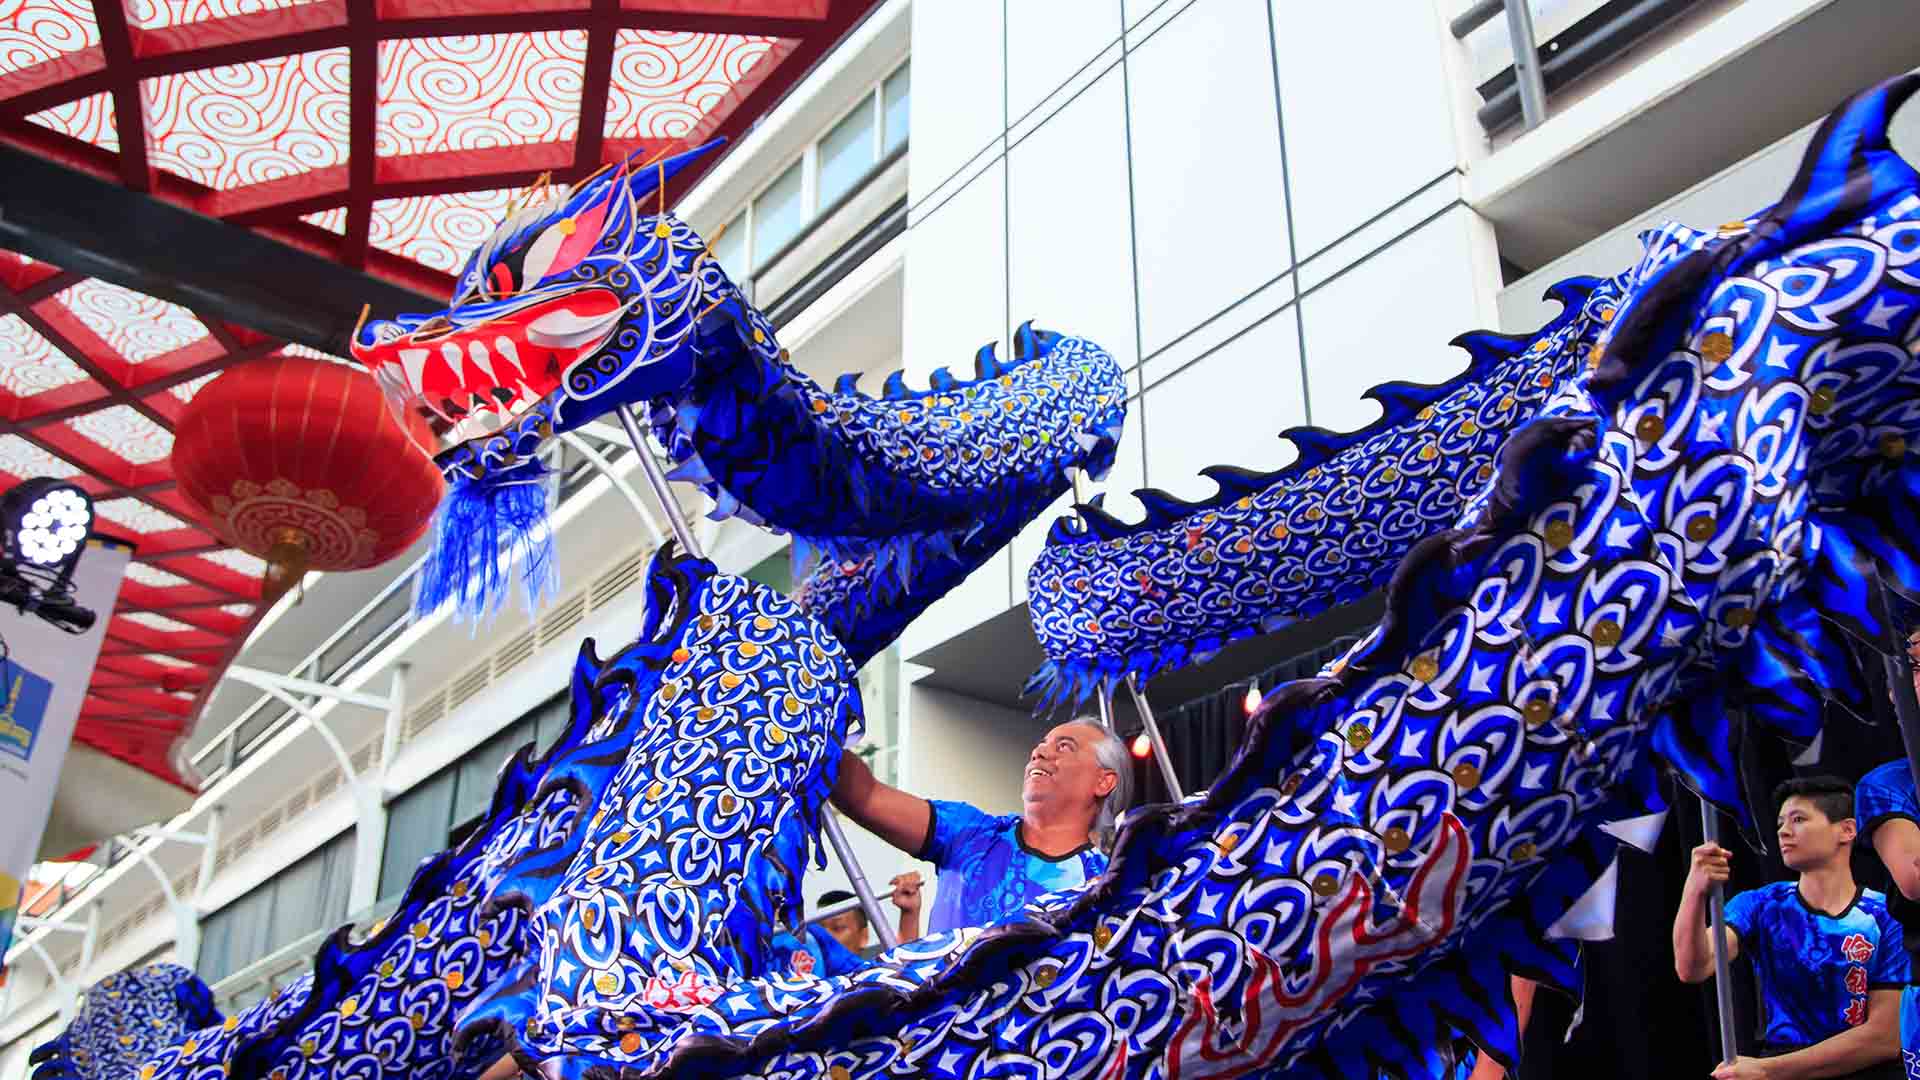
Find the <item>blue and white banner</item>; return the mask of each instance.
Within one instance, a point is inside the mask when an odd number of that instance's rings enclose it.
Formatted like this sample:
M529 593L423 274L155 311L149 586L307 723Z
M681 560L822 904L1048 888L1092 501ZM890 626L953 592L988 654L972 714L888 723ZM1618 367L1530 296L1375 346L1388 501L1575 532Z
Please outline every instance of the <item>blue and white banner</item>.
M74 602L96 614L92 628L82 635L70 634L35 615L0 605L0 807L6 807L7 827L0 830L0 956L6 956L25 881L37 855L69 748L132 551L123 543L90 539L73 573Z

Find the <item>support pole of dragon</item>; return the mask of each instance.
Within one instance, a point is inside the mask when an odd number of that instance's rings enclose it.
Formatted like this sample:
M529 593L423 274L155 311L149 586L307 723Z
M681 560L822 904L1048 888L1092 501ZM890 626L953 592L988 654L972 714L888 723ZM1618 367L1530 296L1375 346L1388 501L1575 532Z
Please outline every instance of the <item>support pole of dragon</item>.
M698 558L705 558L705 552L689 528L672 493L670 484L648 445L643 433L627 407L621 406L614 410L636 454L650 490L665 515L676 542L685 553ZM823 808L822 823L826 835L845 871L870 924L886 949L898 946L898 935L886 916L848 841L838 815L830 805Z

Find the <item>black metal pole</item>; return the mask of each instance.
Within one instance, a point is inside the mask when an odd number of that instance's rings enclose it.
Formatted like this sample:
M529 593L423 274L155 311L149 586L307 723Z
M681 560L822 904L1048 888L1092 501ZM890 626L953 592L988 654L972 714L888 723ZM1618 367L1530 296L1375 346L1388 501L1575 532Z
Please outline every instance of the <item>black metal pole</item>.
M1715 965L1715 990L1722 1063L1731 1063L1737 1055L1737 1043L1734 1028L1735 1021L1729 965L1725 947L1725 891L1723 883L1713 883L1709 899L1711 943ZM1708 843L1719 845L1718 810L1702 796L1699 800L1703 838Z

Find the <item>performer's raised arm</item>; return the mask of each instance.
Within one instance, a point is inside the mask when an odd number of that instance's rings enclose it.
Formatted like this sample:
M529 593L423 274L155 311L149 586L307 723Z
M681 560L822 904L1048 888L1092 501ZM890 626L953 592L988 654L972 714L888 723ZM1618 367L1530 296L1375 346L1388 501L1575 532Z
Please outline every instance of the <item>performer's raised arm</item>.
M911 940L904 928L909 907L916 920L912 929L936 933L992 923L1012 915L1034 897L1081 885L1105 870L1106 858L1100 847L1112 837L1118 816L1130 803L1131 767L1123 741L1095 721L1083 718L1055 726L1035 746L1023 766L1020 814L992 815L966 802L922 799L880 782L860 758L845 752L832 798L835 805L859 824L901 850L933 864L938 871L932 908L921 924L917 876L904 891L900 878L894 881L894 898L903 915L902 940Z
M864 760L852 752L843 751L839 772L831 798L835 806L862 827L907 854L918 856L926 844L932 819L930 803L879 781Z

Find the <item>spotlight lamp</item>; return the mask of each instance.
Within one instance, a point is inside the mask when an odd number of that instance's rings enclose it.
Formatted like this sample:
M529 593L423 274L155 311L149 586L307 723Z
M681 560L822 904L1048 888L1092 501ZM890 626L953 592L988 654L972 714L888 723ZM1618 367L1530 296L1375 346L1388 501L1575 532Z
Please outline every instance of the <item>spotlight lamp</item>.
M0 528L4 528L8 556L15 561L56 572L68 571L77 560L92 527L94 516L92 503L84 491L71 483L41 478L20 483L0 499Z
M85 548L95 517L92 501L82 489L69 482L44 477L25 480L0 496L0 603L33 613L71 633L82 633L94 623L94 613L75 604L71 592L72 573Z

